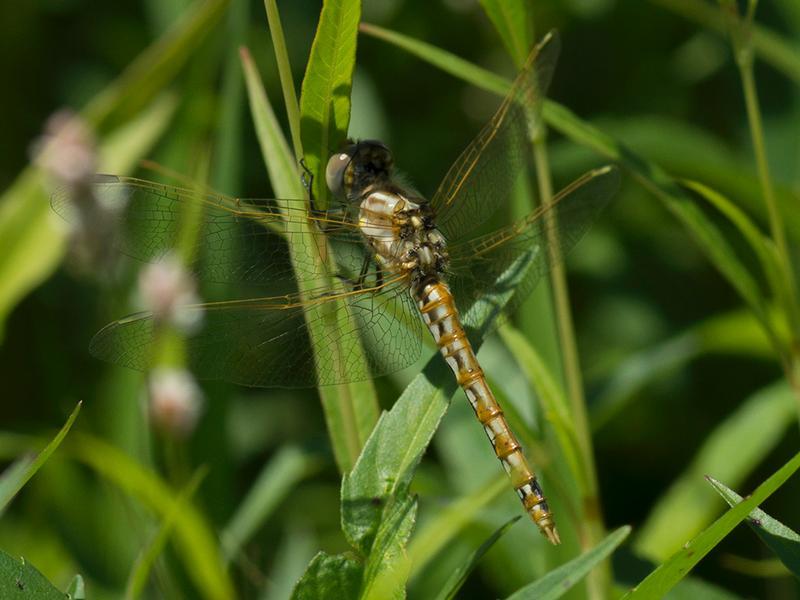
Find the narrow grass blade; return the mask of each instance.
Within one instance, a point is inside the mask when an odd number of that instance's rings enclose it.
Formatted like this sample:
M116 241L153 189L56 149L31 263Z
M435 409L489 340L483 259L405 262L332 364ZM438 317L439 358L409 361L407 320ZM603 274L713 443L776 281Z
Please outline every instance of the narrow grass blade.
M176 503L176 494L156 475L111 445L90 436L83 435L72 437L68 446L71 454L94 470L102 477L147 506L164 520L171 515ZM216 536L202 515L190 503L185 503L182 510L174 517L173 533L178 556L199 593L203 598L224 599L235 597L233 585L225 569L222 554L216 542Z
M279 450L273 458L266 465L227 525L221 533L221 538L226 558L231 560L269 517L278 505L310 470L313 465L311 459L297 447L288 446Z
M652 572L637 586L624 596L624 600L636 600L662 597L690 572L692 568L722 540L738 524L760 504L781 486L800 466L800 453L798 453L753 492L747 499L731 508L710 526L690 541L685 543L680 550Z
M350 97L361 8L360 0L324 0L317 31L312 46L302 86L300 103L301 135L306 165L313 175L312 192L315 200L322 208L327 205L328 192L325 181L325 168L329 156L336 151L347 135L351 108Z
M35 458L26 457L14 463L0 478L0 515L13 498L46 462L59 446L66 436L79 414L82 405L80 401L76 406L59 432Z
M631 531L631 526L624 526L611 533L595 547L574 559L552 571L543 577L529 585L522 588L510 596L507 600L553 600L562 596L590 572L592 568L604 560L624 541Z
M790 571L800 580L800 535L760 509L756 508L748 516L747 523ZM707 476L708 481L731 507L743 501L742 497L713 477Z
M480 545L468 558L461 566L454 571L438 595L435 600L452 600L456 595L465 582L467 578L476 567L480 560L507 531L513 525L522 517L516 516L508 521L499 528Z
M658 502L641 528L635 542L636 551L650 560L661 562L680 549L683 543L697 534L710 522L719 506L717 499L706 491L704 476L709 472L736 485L742 482L777 444L795 417L792 391L783 381L755 393L714 430L697 453L692 463Z
M202 469L194 474L189 483L177 497L174 505L170 512L164 517L156 534L150 543L146 546L133 566L128 579L125 596L126 600L132 600L141 596L157 559L161 555L172 532L178 515L183 511L201 483L207 469Z
M500 473L495 478L480 487L472 494L462 497L440 512L436 517L431 520L416 534L409 547L408 555L412 566L411 578L419 575L432 560L466 527L475 520L476 515L501 494L508 491L508 481L504 474Z
M36 600L64 600L66 596L54 586L32 565L23 558L16 560L4 552L0 551L0 598L22 598Z
M81 113L94 127L102 129L114 118L126 120L135 115L166 87L185 64L202 41L223 15L229 0L197 0L176 25L143 51L114 82L93 98Z
M507 50L518 67L524 63L533 44L533 24L532 3L527 0L480 0L480 4L492 22Z
M296 94L288 52L286 45L281 21L277 6L276 0L264 0L265 7L277 65L279 73L295 156L295 160L299 161L303 154L302 144L300 132L301 128L300 110Z
M337 464L342 472L350 471L377 419L378 413L378 401L372 380L334 386L323 386L319 391ZM303 198L304 193L297 167L273 112L254 64L247 50L242 49L242 59L253 118L270 180L277 195L284 198ZM327 361L338 364L344 362L342 357L347 356L350 364L357 357L364 361L363 350L358 346L336 347L326 352L319 351L320 345L315 345L317 361ZM322 281L335 290L336 282L327 281L324 274L333 271L320 257L319 269ZM325 331L310 330L312 340L321 339ZM302 229L302 234L311 237L319 235L308 226ZM318 239L305 246L312 247L317 243L324 247L324 240ZM307 285L309 289L319 284L308 280ZM320 255L333 256L329 249Z
M298 582L293 591L291 600L349 600L358 598L363 568L355 557L344 555L332 556L321 551L312 560L303 576Z

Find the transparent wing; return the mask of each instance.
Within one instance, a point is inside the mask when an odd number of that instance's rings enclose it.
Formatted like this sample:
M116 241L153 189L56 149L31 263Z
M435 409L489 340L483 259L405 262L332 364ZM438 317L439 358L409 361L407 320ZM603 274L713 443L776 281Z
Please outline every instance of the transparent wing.
M555 32L551 32L535 47L509 93L492 119L468 146L450 168L431 200L440 230L451 243L458 240L492 216L499 206L505 203L517 178L529 162L531 131L538 126L542 104L554 70L559 51L559 40Z
M356 292L346 291L333 294L324 289L316 298L313 292L302 300L296 293L284 296L186 306L179 309L193 313L202 312L200 327L185 339L188 362L195 374L202 379L220 379L239 384L260 387L307 387L361 380L389 373L412 364L419 356L422 325L404 280L395 279ZM150 313L140 313L115 322L102 329L92 340L90 350L97 358L138 370L146 370L150 364L153 345L163 330ZM356 343L360 343L367 361L361 360Z
M535 210L525 217L502 229L452 247L448 280L464 324L468 327L476 328L502 314L510 314L530 293L543 276L576 244L615 193L619 185L619 174L617 168L608 166L587 173L562 190L550 203Z
M197 241L200 251L196 253L195 263L186 266L201 279L216 282L272 283L291 279L310 280L319 276L320 254L324 246L309 243L309 237L300 232L300 226L317 228L336 244L350 246L350 250L340 253L347 264L341 266L344 272L357 272L365 258L362 238L351 216L339 211L311 213L303 200L241 200L218 194L200 192L138 179L99 174L91 186L91 206L83 210L64 189L51 196L53 210L70 222L82 219L104 219L112 231L114 247L120 252L143 262L157 262L177 246L181 220L194 210L202 210L202 221ZM289 243L294 249L294 266L289 258ZM101 223L87 223L91 228Z

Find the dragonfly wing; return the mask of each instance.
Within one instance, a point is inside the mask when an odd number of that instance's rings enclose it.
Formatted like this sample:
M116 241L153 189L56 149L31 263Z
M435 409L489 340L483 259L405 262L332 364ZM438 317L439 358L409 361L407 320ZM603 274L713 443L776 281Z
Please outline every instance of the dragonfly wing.
M531 132L539 126L543 101L554 71L559 51L559 40L555 32L551 32L534 49L497 112L450 168L431 200L432 205L438 217L437 224L447 239L453 242L484 222L507 200L517 179L529 161Z
M491 323L495 317L511 313L530 293L543 276L576 244L615 193L619 185L619 173L615 167L607 166L587 173L564 189L548 204L541 207L514 223L497 231L454 246L451 250L451 264L448 279L464 323L469 327L486 329L485 323Z
M348 264L342 266L343 271L357 273L364 259L364 245L358 230L347 215L332 211L311 214L302 200L240 200L220 194L200 192L133 178L99 174L91 186L92 197L83 211L66 190L57 191L51 198L52 209L69 221L91 219L85 226L94 227L101 218L112 231L114 248L123 254L144 262L157 262L179 245L180 221L188 217L193 210L201 211L201 222L196 243L199 250L189 269L205 281L262 284L291 279L310 280L320 276L321 254L326 245L313 243L302 227L324 230L328 238L351 249L341 254ZM295 250L290 258L289 245Z
M202 312L200 328L185 337L186 360L195 374L202 379L218 379L254 387L308 387L362 380L396 371L413 363L420 355L422 325L405 283L397 281L358 291L333 292L321 290L323 296L308 295L305 301L294 295L181 307L188 312ZM153 347L164 330L149 313L140 313L110 324L95 336L90 347L92 353L103 360L138 370L145 370L151 365Z

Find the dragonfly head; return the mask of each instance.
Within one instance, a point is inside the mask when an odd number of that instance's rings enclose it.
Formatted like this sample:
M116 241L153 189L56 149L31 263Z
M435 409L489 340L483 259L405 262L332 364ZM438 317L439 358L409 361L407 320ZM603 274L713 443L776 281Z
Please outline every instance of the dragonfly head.
M333 195L341 199L350 199L359 197L362 191L372 184L387 181L391 175L393 160L391 152L387 146L378 140L363 140L356 142L350 142L339 152L335 154L329 159L326 170L326 182Z

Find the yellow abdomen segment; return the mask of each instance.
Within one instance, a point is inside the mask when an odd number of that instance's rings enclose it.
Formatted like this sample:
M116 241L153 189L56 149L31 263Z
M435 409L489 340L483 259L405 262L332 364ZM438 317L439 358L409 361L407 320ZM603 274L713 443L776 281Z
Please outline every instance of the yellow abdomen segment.
M510 429L501 408L487 384L482 370L462 326L448 285L440 281L432 280L421 285L414 293L424 321L431 332L442 355L454 373L460 386L464 391L492 445L496 455L503 465L525 509L544 535L554 544L560 543L554 520L534 472L529 466L519 443Z

